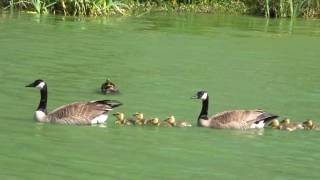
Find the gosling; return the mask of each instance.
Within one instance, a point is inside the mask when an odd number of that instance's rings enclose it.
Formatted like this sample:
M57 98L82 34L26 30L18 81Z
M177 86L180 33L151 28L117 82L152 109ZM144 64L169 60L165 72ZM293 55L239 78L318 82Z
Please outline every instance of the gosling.
M115 122L115 124L120 125L132 125L132 121L130 120L126 120L128 119L124 118L124 113L120 112L117 112L113 114L117 119Z
M286 118L280 122L276 119L273 119L269 125L273 129L285 130L289 131L293 131L299 129L303 129L303 128L302 124L292 123L290 123L290 119Z
M288 118L286 118L280 122L280 129L291 131L297 130L300 129L304 129L304 128L301 123L290 123L290 119Z
M282 129L280 128L280 124L278 120L279 119L273 119L269 125L269 127L270 125L272 129Z
M302 127L303 126L305 130L319 130L319 127L318 127L314 124L312 120L309 119L305 121L302 123Z
M183 121L176 121L174 116L173 115L169 116L166 120L163 120L168 123L169 126L174 127L192 127L192 126L189 122Z
M140 112L136 112L133 116L134 116L135 120L134 119L135 125L145 125L147 122L148 121L144 119L144 114Z
M161 124L160 120L158 119L160 118L155 117L157 118L153 118L151 119L146 121L146 124L149 125L156 126L160 126Z

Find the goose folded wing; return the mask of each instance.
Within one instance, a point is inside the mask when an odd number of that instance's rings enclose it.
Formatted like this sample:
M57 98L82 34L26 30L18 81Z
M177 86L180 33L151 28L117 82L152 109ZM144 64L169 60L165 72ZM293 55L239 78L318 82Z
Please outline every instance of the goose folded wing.
M239 128L241 128L253 123L257 121L258 120L257 117L258 117L265 112L261 111L262 110L250 110L252 111L246 110L236 110L232 111L227 111L221 112L217 114L210 118L215 122L227 127L234 127L239 126Z
M53 122L67 124L90 124L92 119L93 119L98 116L103 114L108 111L112 109L112 107L106 104L99 103L95 101L91 102L79 102L66 105L59 108L55 110L48 114L48 118Z

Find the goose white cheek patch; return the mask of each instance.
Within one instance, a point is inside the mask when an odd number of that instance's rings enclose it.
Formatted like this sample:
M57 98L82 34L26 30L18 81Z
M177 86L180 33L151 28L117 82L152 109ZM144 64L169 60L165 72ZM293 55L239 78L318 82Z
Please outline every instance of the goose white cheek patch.
M46 85L44 84L46 83L43 82L39 83L36 87L40 89L41 89Z
M207 99L208 94L206 93L204 93L201 97L202 101L203 100Z

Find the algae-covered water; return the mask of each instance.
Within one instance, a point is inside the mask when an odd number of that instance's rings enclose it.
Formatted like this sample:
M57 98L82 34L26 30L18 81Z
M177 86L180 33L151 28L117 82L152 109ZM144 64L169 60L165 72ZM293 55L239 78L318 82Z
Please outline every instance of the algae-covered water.
M114 110L125 112L128 117L139 111L144 112L146 117L157 117L163 119L172 114L178 119L187 120L195 125L201 102L189 99L198 90L207 90L210 96L209 114L232 109L262 109L299 122L309 117L320 123L320 59L320 20L268 20L263 18L245 17L229 17L205 15L149 15L140 17L84 18L68 18L57 16L45 16L0 14L0 21L0 164L0 179L47 179L190 179L320 179L320 142L320 132L312 131L287 132L267 129L260 131L220 130L200 128L117 127L113 123L115 119L110 115L107 127L69 126L34 123L33 113L39 102L39 91L23 87L39 77L47 81L49 90L48 109L52 110L61 105L73 102L101 99L119 99L124 105ZM121 93L115 96L105 96L96 92L108 76L120 87Z

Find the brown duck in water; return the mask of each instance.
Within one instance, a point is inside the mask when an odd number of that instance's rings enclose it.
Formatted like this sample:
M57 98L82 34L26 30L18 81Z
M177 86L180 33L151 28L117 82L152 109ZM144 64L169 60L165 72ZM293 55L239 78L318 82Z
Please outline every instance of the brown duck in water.
M108 78L105 83L104 82L101 86L101 93L104 94L112 94L119 93L119 91L115 84Z

